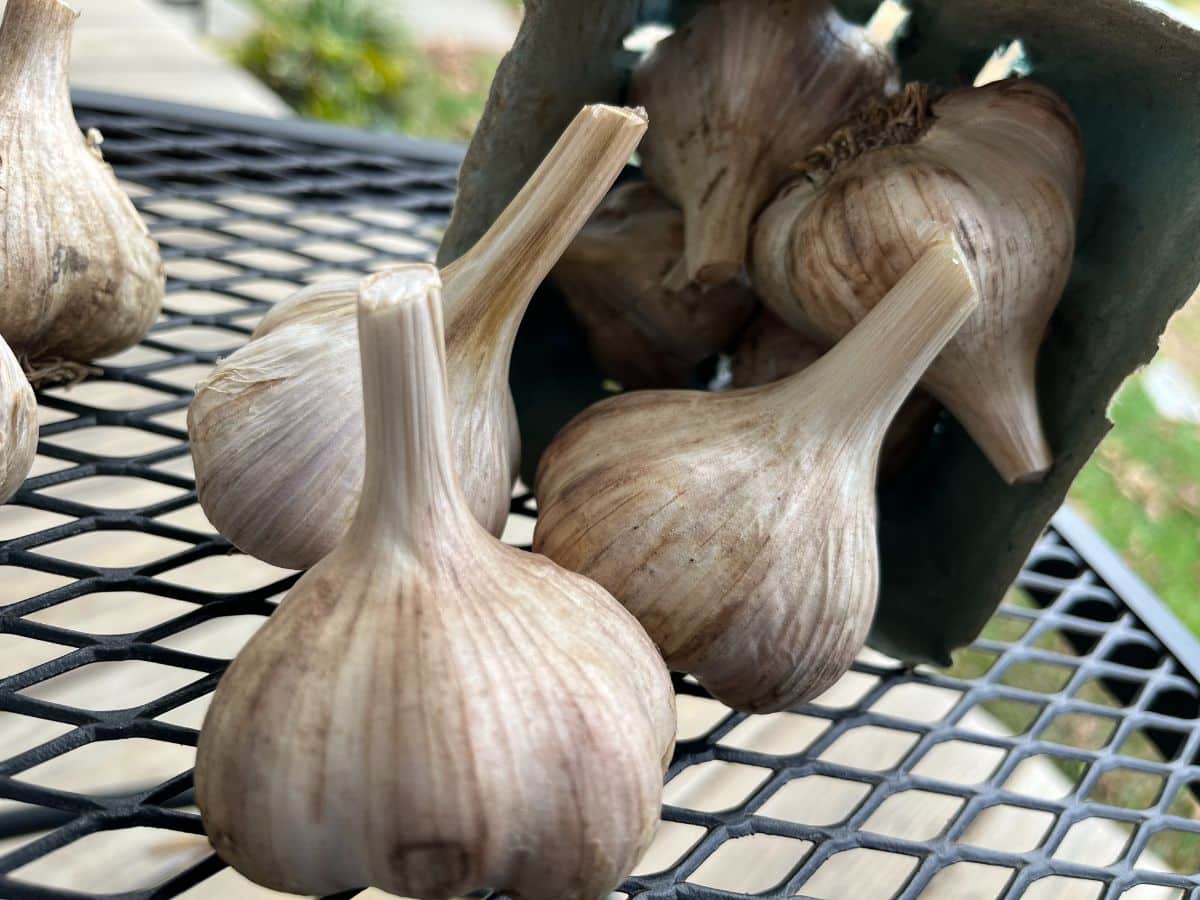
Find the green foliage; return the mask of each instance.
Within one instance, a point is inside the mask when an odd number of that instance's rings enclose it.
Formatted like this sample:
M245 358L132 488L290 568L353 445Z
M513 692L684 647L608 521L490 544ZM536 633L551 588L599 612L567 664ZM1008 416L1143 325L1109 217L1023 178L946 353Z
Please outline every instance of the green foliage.
M461 53L427 54L409 40L400 23L368 0L248 0L260 16L260 24L233 53L238 62L264 82L302 115L355 126L401 130L414 135L464 140L477 124L496 63L494 59Z
M1188 423L1172 422L1160 416L1137 378L1125 385L1112 409L1114 428L1074 484L1070 498L1098 530L1191 629L1200 634L1200 428Z

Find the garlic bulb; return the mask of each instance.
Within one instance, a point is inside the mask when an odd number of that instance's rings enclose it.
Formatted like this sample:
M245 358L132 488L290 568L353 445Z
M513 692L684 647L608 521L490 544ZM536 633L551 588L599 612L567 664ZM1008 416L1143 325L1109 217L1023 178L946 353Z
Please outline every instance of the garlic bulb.
M768 307L794 327L837 340L883 297L922 251L930 226L954 229L980 285L981 307L928 371L922 385L954 414L1007 482L1039 480L1053 463L1037 410L1035 363L1042 338L1071 270L1084 164L1079 129L1063 101L1048 89L1027 80L1011 80L951 92L930 105L922 89L911 86L884 116L867 115L836 137L815 159L822 170L781 194L755 225L753 280Z
M819 359L823 352L821 346L792 329L769 312L763 312L747 330L739 342L732 361L732 384L734 388L751 387L771 383L808 367ZM928 443L936 422L939 406L925 393L918 389L912 392L900 408L885 435L880 457L880 474L885 480L903 469L916 452Z
M591 353L603 371L629 388L689 386L697 364L725 348L758 303L746 284L737 280L705 292L692 285L675 292L664 285L664 279L683 251L683 215L647 182L634 182L615 187L562 256L553 273L574 315L587 329Z
M351 363L358 355L352 282L311 286L267 315L252 341L222 361L199 386L187 415L199 502L216 529L245 552L281 567L310 567L340 540L353 514L364 475L361 385ZM508 380L509 359L520 321L532 294L619 173L645 129L645 116L636 111L593 105L582 110L523 189L478 244L444 271L452 426L459 479L475 516L492 534L500 534L506 521L519 454L519 435Z
M217 688L200 736L195 777L197 803L216 851L244 875L271 889L319 896L368 885L408 897L448 899L482 887L511 891L528 900L598 900L634 866L658 823L663 774L675 739L674 695L664 664L638 623L603 589L539 556L503 545L478 526L457 483L452 446L438 274L432 266L412 264L364 281L358 300L367 461L361 504L343 541L299 581L234 662Z
M82 362L123 350L142 338L159 313L164 292L164 273L157 246L109 167L102 160L96 131L84 138L74 118L66 79L72 27L77 14L58 0L9 0L0 29L0 221L3 232L3 250L0 254L0 332L21 361L31 361L46 379L70 373L70 362L57 370L44 364L51 359Z
M732 387L737 388L754 387L771 383L807 368L823 355L824 347L789 327L768 311L764 311L754 321L739 341L732 359Z
M0 503L5 502L13 496L27 478L35 460L39 433L39 428L35 395L17 359L4 341L0 338Z
M783 709L818 695L843 673L863 644L875 608L878 578L876 538L875 468L886 428L922 372L978 303L977 291L955 245L946 240L933 245L873 313L821 359L802 372L768 386L726 392L648 391L617 395L588 409L567 426L541 459L535 486L539 510L533 548L605 587L641 620L672 669L692 673L715 697L738 709L759 712Z
M862 101L881 94L896 81L896 66L888 50L874 44L864 29L842 20L829 0L714 0L703 5L690 21L658 45L634 70L631 100L646 107L653 123L639 153L647 178L683 208L686 238L685 269L688 279L713 286L730 280L743 269L752 220L781 185L794 174L793 167Z

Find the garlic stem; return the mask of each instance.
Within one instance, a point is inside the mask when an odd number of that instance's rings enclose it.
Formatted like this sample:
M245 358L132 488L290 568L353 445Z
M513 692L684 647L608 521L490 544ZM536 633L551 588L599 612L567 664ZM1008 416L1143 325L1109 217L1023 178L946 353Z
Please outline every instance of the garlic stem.
M486 336L488 357L506 369L525 306L612 184L647 128L645 111L594 104L581 110L526 184L473 249L443 271L449 344L457 328L470 327L475 334ZM460 317L466 303L479 311L482 327L473 316Z
M912 14L910 9L903 3L898 0L883 0L864 27L866 39L882 49L891 51L905 31Z
M29 101L50 102L60 105L59 114L73 115L69 98L67 75L73 25L79 13L59 0L9 0L0 27L0 107L12 102L21 94Z
M442 328L441 282L437 269L430 265L414 265L383 272L364 281L359 288L358 315L366 441L363 491L352 528L364 535L389 532L391 544L416 549L433 530L430 526L437 520L441 529L474 524L453 472L444 345L441 340Z
M979 303L979 292L956 240L949 233L934 241L877 306L828 353L810 367L811 374L841 387L841 396L827 405L829 418L881 444L887 428L945 343L956 333ZM781 381L779 390L812 393L811 383L795 377Z

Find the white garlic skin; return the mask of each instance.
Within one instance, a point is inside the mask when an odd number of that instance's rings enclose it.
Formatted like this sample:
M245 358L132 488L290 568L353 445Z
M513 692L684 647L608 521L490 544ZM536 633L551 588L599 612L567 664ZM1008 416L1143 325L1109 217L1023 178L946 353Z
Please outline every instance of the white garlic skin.
M260 325L255 338L229 356L198 385L187 415L198 498L209 520L220 534L244 551L274 565L297 569L309 567L332 549L345 533L356 508L364 472L361 376L347 362L359 352L354 293L358 283L338 282L312 289L272 310ZM510 393L483 391L472 348L452 344L448 352L451 411L459 478L472 511L488 531L499 536L506 523L520 452L520 438ZM298 513L297 502L312 514Z
M33 391L19 363L5 342L0 338L0 503L5 502L13 496L27 478L35 460L39 433L36 399Z
M58 0L9 0L0 31L0 225L4 249L0 256L0 331L19 358L86 361L118 352L141 340L159 314L165 287L163 268L157 245L107 164L101 160L97 133L84 138L74 118L67 85L67 68L72 27L77 14Z
M706 290L689 283L675 290L664 283L683 251L683 218L680 211L647 182L629 182L613 189L561 258L553 274L574 315L587 331L590 352L603 372L629 388L690 386L698 364L726 348L758 304L746 281L737 280Z
M1008 483L1040 480L1053 462L1041 425L1036 398L1036 358L1052 313L1064 290L1072 264L1084 166L1080 132L1066 104L1050 90L1028 80L1010 80L951 92L933 103L934 123L919 140L867 152L842 166L820 187L800 182L767 207L755 226L752 280L767 307L794 328L828 342L839 339L874 306L917 258L937 228L953 229L982 289L982 306L925 375L922 385L959 420Z
M711 0L677 31L659 43L634 71L630 101L645 106L653 122L639 153L647 178L683 209L686 225L686 277L713 286L732 279L743 269L752 221L780 186L794 176L794 167L861 102L896 86L896 65L889 52L871 42L865 30L842 19L828 0Z
M363 479L362 393L357 368L358 341L354 318L354 284L344 281L308 287L267 314L251 342L225 359L199 384L187 417L199 502L218 532L248 554L284 568L308 568L337 544L351 520ZM506 522L519 461L520 437L507 375L512 347L527 304L565 248L610 187L647 128L642 111L590 105L582 109L516 198L472 250L444 269L446 332L454 452L460 484L477 519L490 532L499 536Z
M877 460L887 427L924 368L977 304L976 290L955 248L943 241L930 250L894 295L829 353L800 373L770 385L726 392L645 391L616 395L585 410L559 434L540 460L535 486L540 511L532 547L565 567L596 580L634 613L656 643L671 669L690 673L721 702L752 713L782 710L817 696L844 673L864 644L879 592L875 488Z
M430 266L411 266L366 281L360 303L368 461L362 503L342 543L304 575L223 676L202 729L197 755L196 796L212 845L242 874L271 889L318 896L367 885L421 900L458 897L480 887L509 891L527 900L599 900L621 881L646 847L658 822L664 769L675 740L674 697L668 674L651 642L632 616L597 585L538 556L505 546L484 531L465 506L450 457L438 276Z

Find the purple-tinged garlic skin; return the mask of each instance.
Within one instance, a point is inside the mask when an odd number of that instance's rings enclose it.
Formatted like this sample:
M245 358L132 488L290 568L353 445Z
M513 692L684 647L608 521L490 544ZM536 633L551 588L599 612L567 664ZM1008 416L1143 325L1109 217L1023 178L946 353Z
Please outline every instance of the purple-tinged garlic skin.
M1014 79L951 92L934 101L915 140L882 146L842 160L815 182L800 180L764 210L755 227L752 280L765 305L792 327L833 343L865 316L919 257L937 229L953 230L982 290L980 308L928 371L921 385L953 413L1009 484L1040 480L1054 462L1041 426L1036 393L1036 360L1049 320L1065 288L1072 264L1085 161L1079 129L1065 102L1049 89L1027 79Z
M977 305L977 291L954 243L936 243L870 316L812 366L772 385L725 392L643 391L614 396L585 410L560 433L540 460L535 486L539 509L533 549L603 585L640 620L673 670L690 673L718 699L737 709L760 713L784 709L817 696L843 674L863 645L874 612L878 587L875 484L878 456L887 427L927 365Z
M630 102L644 106L653 122L639 152L646 177L684 211L686 242L684 271L688 280L714 286L734 279L743 270L753 219L781 186L794 175L794 167L863 101L883 94L898 81L896 65L889 51L871 42L865 30L842 19L828 0L711 0L674 34L661 41L634 70Z
M725 349L757 306L757 300L743 278L707 290L690 283L676 289L666 283L668 275L678 262L684 246L682 213L647 182L631 182L614 188L565 252L552 273L574 315L587 331L590 352L602 371L628 388L690 387L698 364Z

